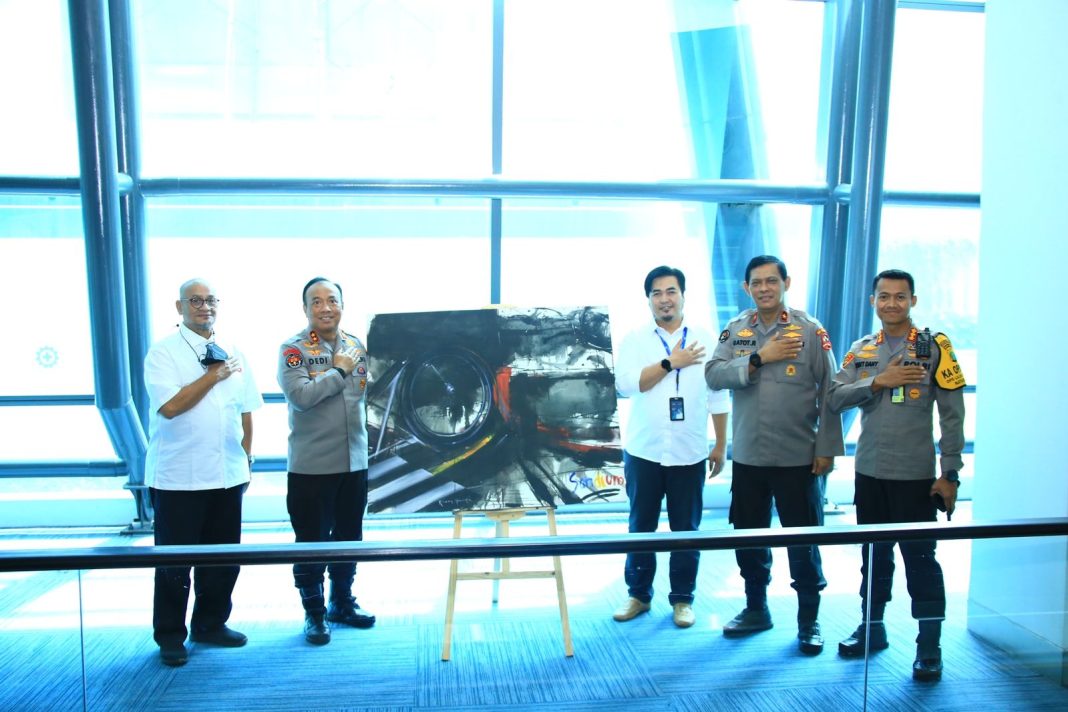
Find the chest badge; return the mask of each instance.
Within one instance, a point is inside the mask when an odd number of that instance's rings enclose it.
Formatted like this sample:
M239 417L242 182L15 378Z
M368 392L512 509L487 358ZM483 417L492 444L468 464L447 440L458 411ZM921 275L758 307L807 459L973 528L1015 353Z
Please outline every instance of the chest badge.
M788 364L785 369L785 376L792 377L796 376L797 371L796 366L792 364Z
M283 358L288 368L295 368L300 367L303 363L303 359L300 350L294 347L286 349L283 353Z

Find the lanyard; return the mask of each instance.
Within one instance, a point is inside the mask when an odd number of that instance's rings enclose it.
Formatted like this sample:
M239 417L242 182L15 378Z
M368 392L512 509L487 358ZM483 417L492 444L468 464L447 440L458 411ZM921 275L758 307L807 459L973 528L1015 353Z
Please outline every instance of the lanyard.
M666 351L669 358L671 355L671 350L666 341L657 329L654 332L660 340ZM681 348L685 349L688 327L684 327L680 347ZM676 392L679 392L680 373L681 369L677 368L675 369L676 375Z

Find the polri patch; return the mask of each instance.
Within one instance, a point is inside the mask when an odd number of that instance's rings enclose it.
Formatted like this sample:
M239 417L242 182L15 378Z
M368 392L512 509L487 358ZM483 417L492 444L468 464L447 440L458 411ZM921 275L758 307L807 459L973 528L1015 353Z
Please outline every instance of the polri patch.
M283 351L283 358L288 368L296 368L303 365L303 357L301 351L293 346Z

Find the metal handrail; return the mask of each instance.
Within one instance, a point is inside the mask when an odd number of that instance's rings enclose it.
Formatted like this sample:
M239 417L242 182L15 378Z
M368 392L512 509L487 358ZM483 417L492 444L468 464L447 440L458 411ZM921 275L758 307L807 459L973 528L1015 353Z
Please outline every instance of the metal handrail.
M720 550L807 545L834 545L929 540L949 540L1060 536L1068 536L1068 517L989 522L893 524L750 530L731 530L637 534L565 535L498 539L453 539L371 542L335 542L292 544L254 544L146 547L102 547L50 550L12 550L0 552L0 572L143 568L166 566L215 565L270 565L322 561L370 562L591 555L689 550Z

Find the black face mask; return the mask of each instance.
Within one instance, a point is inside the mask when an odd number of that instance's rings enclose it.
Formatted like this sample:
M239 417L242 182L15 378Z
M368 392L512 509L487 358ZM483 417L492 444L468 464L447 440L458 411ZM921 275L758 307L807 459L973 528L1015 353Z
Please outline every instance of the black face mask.
M209 342L206 346L206 351L205 356L201 361L202 365L207 366L217 363L226 361L229 357L227 353L213 342Z

